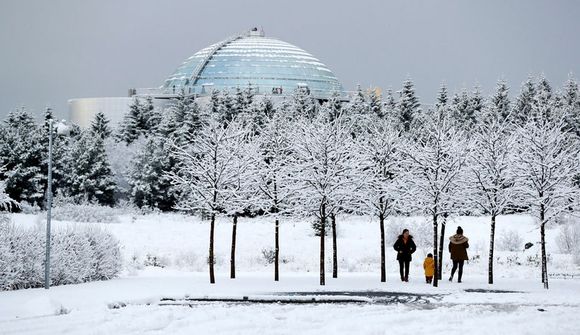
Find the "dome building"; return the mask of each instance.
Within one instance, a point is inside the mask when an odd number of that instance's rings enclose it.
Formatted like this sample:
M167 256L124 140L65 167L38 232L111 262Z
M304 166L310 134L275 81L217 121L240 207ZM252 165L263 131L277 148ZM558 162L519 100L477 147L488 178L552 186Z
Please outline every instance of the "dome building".
M156 105L162 108L174 97L182 91L203 101L213 90L228 91L250 87L256 95L270 96L275 100L290 96L299 88L304 89L316 99L326 100L335 92L344 97L343 87L331 70L319 60L307 52L291 44L274 38L266 37L263 31L254 28L245 33L231 37L202 49L184 61L158 88L129 89L129 97L119 98L90 98L69 100L69 110L72 121L82 126L88 126L96 113L102 110L114 124L120 121L131 103L134 96L153 96Z

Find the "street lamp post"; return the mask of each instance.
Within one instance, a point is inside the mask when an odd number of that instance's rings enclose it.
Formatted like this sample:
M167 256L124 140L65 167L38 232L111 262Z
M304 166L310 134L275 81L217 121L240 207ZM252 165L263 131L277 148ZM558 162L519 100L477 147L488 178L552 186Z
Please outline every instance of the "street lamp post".
M49 290L50 286L50 249L51 235L51 218L52 196L52 158L53 136L53 125L54 121L51 119L48 120L49 132L48 165L47 197L47 216L46 239L45 264L45 269L44 288ZM59 134L68 134L69 128L65 125L64 120L56 125L58 135Z
M52 118L49 122L49 139L48 162L48 174L47 197L47 218L46 237L45 268L45 272L44 285L45 289L49 289L50 285L50 251L51 229L51 217L52 195L52 148L53 126L53 121Z

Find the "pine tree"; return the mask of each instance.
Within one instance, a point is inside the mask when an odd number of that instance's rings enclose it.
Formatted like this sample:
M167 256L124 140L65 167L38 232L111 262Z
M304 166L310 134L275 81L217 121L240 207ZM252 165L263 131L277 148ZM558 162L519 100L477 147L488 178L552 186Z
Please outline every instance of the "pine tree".
M46 175L43 171L43 153L47 150L48 142L48 137L44 138L43 133L36 124L32 116L23 108L22 109L10 112L2 127L0 127L0 166L4 167L4 173L0 174L0 180L5 180L6 193L14 200L20 202L25 201L33 205L43 206L44 197L46 182Z
M566 124L565 130L569 131L573 133L578 137L580 137L580 94L579 85L575 80L570 74L569 78L564 85L563 90L562 96L563 112L565 116Z
M402 89L399 93L399 100L397 103L397 116L399 127L403 130L407 132L410 130L414 120L418 115L420 111L420 105L418 97L416 96L413 82L410 78L404 81Z
M384 119L386 115L385 114L383 108L383 104L380 93L375 90L371 90L369 93L368 97L369 103L369 108L371 113L379 118Z
M103 140L99 137L94 137L89 131L84 131L79 138L73 145L71 152L70 191L70 195L80 202L85 201L95 201L104 205L113 205L115 201L114 194L116 188L113 175L105 151Z
M108 120L103 112L99 111L95 116L91 124L91 129L92 133L96 136L98 136L104 140L109 137L112 133L112 131L109 125L109 120Z
M509 95L509 88L504 80L502 80L497 83L495 92L491 99L491 107L494 111L494 113L499 114L504 121L508 119L513 120L513 117L510 116L511 110Z
M551 86L545 77L541 76L538 80L535 91L532 101L532 108L530 114L534 119L538 120L542 119L551 120L555 120L559 119L559 115L555 114L561 110L556 106L556 101L554 95L553 95Z
M296 119L303 117L310 119L315 118L317 113L317 107L315 101L309 93L306 88L297 88L292 96L291 107L293 118Z
M536 89L533 81L531 77L529 77L526 82L523 83L519 94L516 100L513 112L512 113L514 122L519 125L521 125L527 122L529 117L532 110L532 106L536 93Z
M137 155L131 163L128 179L129 184L131 187L131 199L134 204L139 207L156 208L165 211L173 209L176 201L168 173L172 172L174 165L173 159L170 153L170 147L167 143L166 139L161 137L154 137L149 139L144 148Z
M461 128L466 130L471 128L475 123L476 115L472 107L472 103L471 98L467 91L468 90L463 89L460 94L455 94L452 100L451 105L451 115L453 119L457 124Z
M142 116L142 112L143 108L139 98L135 97L132 104L130 106L129 111L125 115L119 127L119 133L118 138L123 141L127 144L131 143L138 139L141 134L142 136L142 129L146 126Z

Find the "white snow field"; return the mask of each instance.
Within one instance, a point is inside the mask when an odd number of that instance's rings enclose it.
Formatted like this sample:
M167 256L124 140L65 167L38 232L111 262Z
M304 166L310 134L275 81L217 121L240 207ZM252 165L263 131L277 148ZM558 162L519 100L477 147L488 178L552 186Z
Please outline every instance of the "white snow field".
M535 264L536 246L526 251L499 251L495 269L495 284L487 285L487 255L489 226L487 217L461 217L448 223L446 235L451 235L460 224L470 239L469 256L480 256L466 264L463 283L449 282L448 252L445 253L446 268L440 286L435 288L424 283L422 260L429 249L421 248L414 255L409 284L398 281L398 267L391 246L395 232L387 231L387 283L379 282L379 228L377 222L366 217L345 217L338 220L339 279L332 279L331 238L327 240L327 286L318 286L318 256L319 238L313 236L310 224L304 221L286 220L281 225L281 256L285 261L280 268L280 282L273 282L273 266L265 260L261 250L273 247L273 222L268 218L241 219L238 226L237 279L229 279L229 263L231 223L225 218L219 220L216 227L216 284L210 285L206 265L209 230L209 223L196 218L172 214L153 214L144 216L121 216L118 223L100 223L122 242L126 269L120 278L114 280L56 287L0 292L0 334L340 334L389 334L397 332L444 334L580 334L580 270L569 255L560 254L556 242L558 228L548 229L550 289L545 291L540 281L540 268ZM522 238L522 242L538 242L540 233L530 217L514 215L499 217L497 229L497 241L511 231ZM431 237L430 225L421 218L396 218L387 223L394 231L408 226L420 246ZM36 215L13 215L13 221L18 225L44 224ZM165 267L141 266L148 256ZM54 222L55 229L74 223ZM226 302L206 301L211 299L242 300ZM288 303L289 298L305 303ZM334 302L330 300L349 300L353 302Z

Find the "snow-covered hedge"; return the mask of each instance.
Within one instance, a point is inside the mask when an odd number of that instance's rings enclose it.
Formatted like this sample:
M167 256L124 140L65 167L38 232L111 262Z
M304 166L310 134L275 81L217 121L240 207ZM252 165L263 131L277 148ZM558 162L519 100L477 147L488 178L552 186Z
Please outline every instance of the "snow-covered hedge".
M97 280L104 280L116 277L121 270L122 263L120 249L118 240L101 228L77 226L71 226L61 230L54 228L51 243L51 285L65 285ZM13 225L5 220L0 222L0 290L10 290L39 287L43 286L44 274L45 244L45 232L38 228L25 228Z
M96 204L80 204L68 203L66 204L59 204L52 209L52 219L60 221L83 222L90 222L109 223L118 222L118 209L113 208Z

